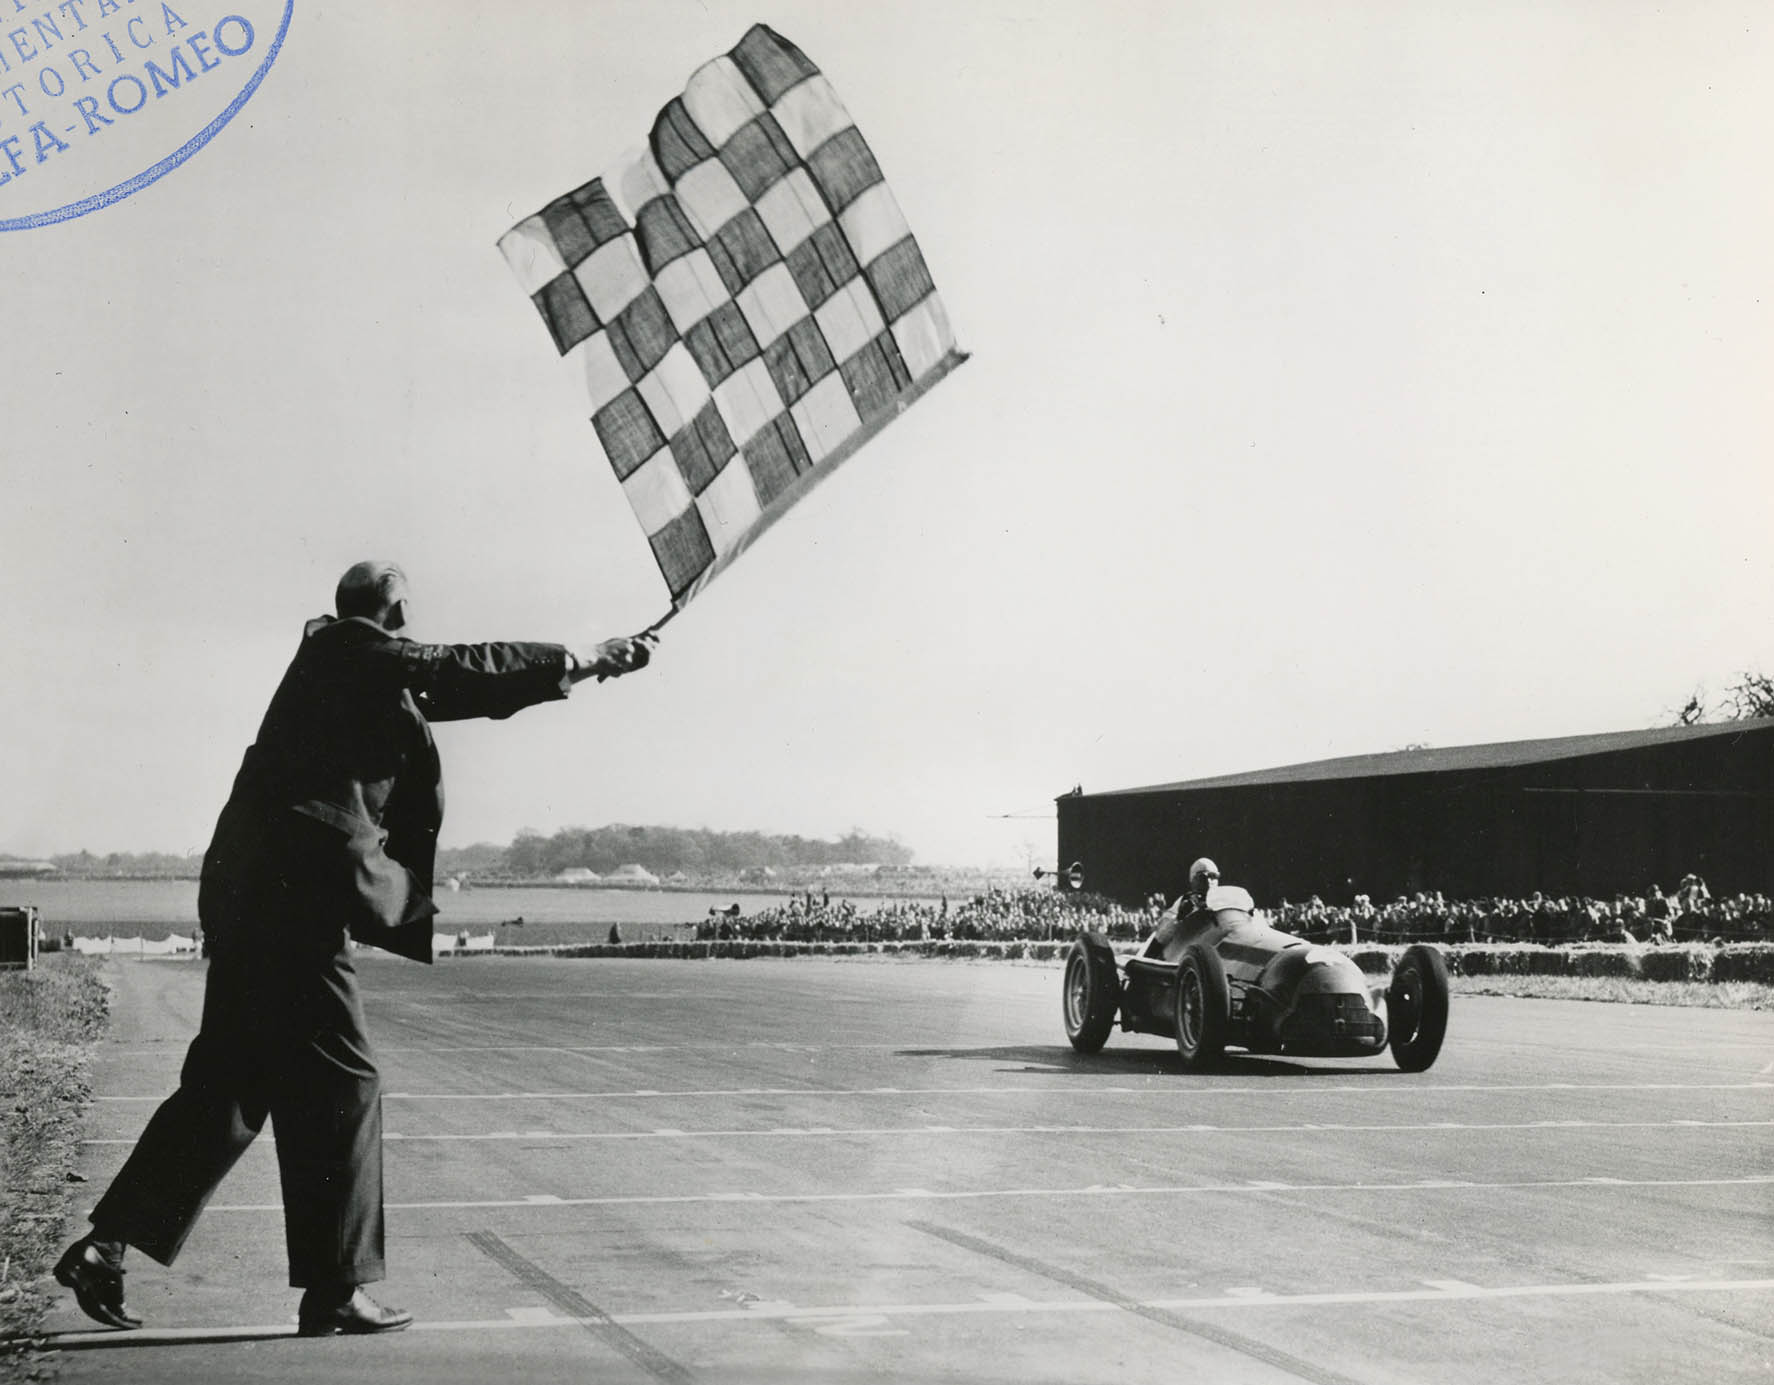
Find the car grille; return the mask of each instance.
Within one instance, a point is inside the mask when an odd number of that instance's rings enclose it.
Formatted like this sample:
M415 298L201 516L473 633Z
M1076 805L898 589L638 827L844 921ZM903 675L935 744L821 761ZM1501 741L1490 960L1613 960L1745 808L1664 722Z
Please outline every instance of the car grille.
M1320 994L1300 997L1294 1010L1283 1024L1280 1035L1283 1041L1329 1036L1378 1039L1384 1027L1361 996L1345 993L1332 995Z

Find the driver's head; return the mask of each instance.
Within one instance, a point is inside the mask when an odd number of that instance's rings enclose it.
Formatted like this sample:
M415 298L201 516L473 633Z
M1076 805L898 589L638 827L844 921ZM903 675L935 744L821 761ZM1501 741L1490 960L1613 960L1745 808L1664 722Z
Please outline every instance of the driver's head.
M1216 864L1210 858L1199 858L1191 865L1189 873L1189 887L1191 895L1198 900L1204 900L1207 892L1219 883L1220 873Z

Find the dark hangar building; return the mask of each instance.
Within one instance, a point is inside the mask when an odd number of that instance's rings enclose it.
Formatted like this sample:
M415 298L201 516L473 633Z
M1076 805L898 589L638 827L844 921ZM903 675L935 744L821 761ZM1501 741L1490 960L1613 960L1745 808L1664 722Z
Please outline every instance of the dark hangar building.
M1205 854L1219 863L1227 883L1245 885L1262 904L1318 897L1337 905L1367 893L1377 904L1421 890L1438 890L1450 898L1643 892L1654 882L1668 892L1690 871L1703 877L1713 893L1774 892L1774 718L1705 725L1355 756L1158 786L1088 794L1077 791L1057 798L1058 860L1062 869L1080 863L1084 888L1134 906L1157 892L1172 900L1186 889L1189 862Z

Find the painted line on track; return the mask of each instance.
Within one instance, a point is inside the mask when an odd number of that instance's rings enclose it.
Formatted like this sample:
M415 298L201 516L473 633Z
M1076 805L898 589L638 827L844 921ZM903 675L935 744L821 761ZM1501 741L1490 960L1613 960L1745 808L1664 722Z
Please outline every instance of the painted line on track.
M904 1087L822 1088L762 1087L707 1089L632 1089L483 1092L479 1093L384 1091L382 1100L454 1101L590 1100L769 1097L1052 1096L1068 1097L1134 1095L1171 1098L1258 1095L1273 1097L1308 1095L1382 1093L1423 1095L1557 1092L1774 1091L1774 1081L1719 1083L1641 1083L1474 1085L1422 1085L1403 1077L1391 1083L1172 1087L1095 1085L1022 1087ZM148 1095L98 1095L93 1100L112 1103L160 1103L167 1095L166 1091Z
M1127 1312L1121 1303L1092 1298L1040 1300L993 1295L973 1301L949 1303L873 1304L809 1307L778 1303L756 1304L744 1308L609 1314L602 1317L524 1315L520 1317L417 1322L409 1330L417 1332L511 1332L593 1327L606 1322L625 1327L656 1325L751 1322L819 1323L861 1317L894 1318ZM1639 1295L1774 1293L1774 1278L1738 1279L1541 1284L1482 1287L1447 1281L1421 1288L1291 1294L1235 1294L1140 1300L1134 1306L1154 1311L1193 1312L1220 1310L1246 1312L1327 1306L1378 1306L1409 1303L1451 1303ZM46 1348L69 1350L296 1337L293 1323L280 1324L69 1332L44 1336Z
M843 1203L1002 1200L1024 1198L1117 1197L1174 1197L1196 1195L1249 1195L1254 1191L1310 1193L1417 1193L1433 1191L1472 1192L1543 1190L1617 1190L1637 1188L1738 1188L1774 1185L1773 1174L1738 1177L1669 1179L1631 1179L1597 1175L1567 1179L1482 1181L1458 1179L1433 1179L1380 1183L1297 1183L1269 1180L1193 1185L1143 1186L1124 1184L1053 1188L1010 1188L937 1191L923 1188L817 1193L768 1193L745 1191L569 1197L543 1193L519 1198L421 1201L385 1204L388 1211L433 1211L522 1208L681 1206L714 1204L760 1206ZM211 1205L209 1213L282 1213L282 1203Z
M797 1051L929 1051L929 1035L919 1034L896 1040L854 1041L825 1041L769 1039L710 1041L633 1042L602 1044L563 1044L486 1043L433 1045L423 1044L377 1044L377 1051L407 1053L470 1052L518 1052L552 1050L595 1052L635 1052L758 1049ZM107 1047L109 1052L125 1055L158 1056L182 1052L189 1042L189 1036L175 1036L124 1047L122 1039ZM1658 1052L1687 1053L1692 1050L1668 1042L1632 1041L1609 1045L1607 1052ZM1705 1043L1706 1053L1726 1050L1768 1051L1771 1043L1765 1039L1719 1039ZM1172 1050L1157 1043L1108 1051L1124 1057L1145 1055L1162 1057ZM453 1003L427 1007L443 1010L453 1009ZM982 1050L997 1046L984 1040L977 1046ZM369 996L370 1007L373 1012L377 997ZM1478 1042L1505 1043L1509 1041L1484 1039ZM711 999L706 994L696 993L699 1000Z
M552 1053L566 1055L637 1054L688 1052L731 1052L741 1050L790 1053L861 1052L918 1053L928 1039L924 1037L893 1042L862 1042L840 1043L768 1040L682 1043L394 1045L376 1044L375 1050L378 1055L495 1054ZM107 1056L123 1058L165 1058L182 1060L190 1040L185 1036L150 1047L106 1047ZM1608 1053L1638 1052L1671 1054L1692 1061L1693 1050L1662 1043L1634 1043L1612 1046ZM1770 1042L1745 1040L1708 1043L1704 1049L1708 1056L1726 1050L1746 1050L1760 1055L1770 1050ZM1169 1049L1156 1047L1123 1051L1119 1057L1149 1057L1160 1064L1173 1056ZM1774 1073L1774 1062L1758 1070L1760 1075Z
M1447 1133L1493 1131L1556 1133L1597 1130L1765 1130L1774 1127L1774 1120L1735 1121L1678 1119L1655 1121L1542 1120L1533 1122L1392 1124L1308 1123L1277 1125L1226 1125L1200 1124L1155 1126L1031 1125L1012 1126L796 1127L688 1130L673 1127L642 1131L576 1132L541 1130L419 1134L385 1132L384 1142L632 1141L658 1139L800 1138L973 1136L984 1135L1195 1135L1210 1134ZM90 1146L133 1146L135 1138L88 1138L79 1143ZM275 1137L266 1135L259 1142L272 1146Z

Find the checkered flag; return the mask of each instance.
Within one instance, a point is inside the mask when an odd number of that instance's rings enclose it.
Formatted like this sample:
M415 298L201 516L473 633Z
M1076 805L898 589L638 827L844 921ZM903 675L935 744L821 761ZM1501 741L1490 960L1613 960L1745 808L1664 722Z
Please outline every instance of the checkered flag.
M648 539L677 611L809 489L963 359L924 260L874 157L825 76L791 43L759 24L729 53L702 66L656 119L646 148L510 229L498 244L564 356L574 361L589 389L597 437Z

